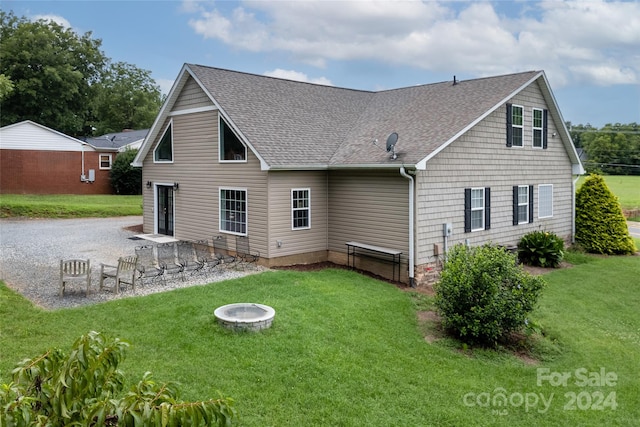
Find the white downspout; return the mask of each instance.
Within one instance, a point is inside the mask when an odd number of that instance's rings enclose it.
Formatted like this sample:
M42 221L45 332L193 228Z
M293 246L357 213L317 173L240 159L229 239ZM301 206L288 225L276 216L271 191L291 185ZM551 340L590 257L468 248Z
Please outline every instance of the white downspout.
M576 186L577 181L581 178L579 174L574 181L573 179L572 186L572 233L571 240L572 244L575 243L576 225Z
M410 287L415 288L414 270L415 268L414 261L414 207L415 203L414 198L414 178L410 175L406 173L404 166L402 166L399 171L401 175L409 180L409 262L408 260L409 266L408 270Z

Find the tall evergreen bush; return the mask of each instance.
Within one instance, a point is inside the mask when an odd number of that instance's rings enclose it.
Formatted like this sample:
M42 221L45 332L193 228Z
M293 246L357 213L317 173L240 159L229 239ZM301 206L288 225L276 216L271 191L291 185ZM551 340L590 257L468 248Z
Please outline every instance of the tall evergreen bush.
M634 242L629 233L626 221L617 198L608 188L602 176L591 174L576 193L576 242L588 252L602 254L632 254L636 250Z

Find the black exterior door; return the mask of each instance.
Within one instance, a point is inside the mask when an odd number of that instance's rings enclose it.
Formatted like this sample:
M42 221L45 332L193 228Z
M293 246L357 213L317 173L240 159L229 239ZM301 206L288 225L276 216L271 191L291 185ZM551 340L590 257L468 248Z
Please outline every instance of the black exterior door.
M158 234L162 234L170 236L174 236L174 220L173 216L174 210L174 191L172 186L157 186L157 199L158 203L157 210L157 214Z

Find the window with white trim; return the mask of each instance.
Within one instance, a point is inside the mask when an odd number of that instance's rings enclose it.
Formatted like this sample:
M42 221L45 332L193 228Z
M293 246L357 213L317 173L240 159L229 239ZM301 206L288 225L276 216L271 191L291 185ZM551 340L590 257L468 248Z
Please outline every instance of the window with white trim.
M471 231L484 230L484 188L475 188L471 190Z
M219 118L219 160L225 162L245 162L247 157L246 148L244 144L242 143L233 130L225 121L221 115Z
M162 137L156 146L154 150L154 162L173 162L173 149L172 126L172 122L171 120Z
M529 186L518 186L517 193L517 218L518 224L529 223Z
M220 188L219 198L220 214L220 231L228 232L241 235L247 235L247 191L243 189Z
M533 141L532 146L535 148L543 148L543 132L544 114L542 109L533 108L532 113L532 129Z
M310 229L310 189L292 189L291 192L292 220L292 229L296 230L303 229Z
M106 170L111 169L112 165L112 154L100 154L99 157L99 169L104 170Z
M517 105L507 104L507 147L523 147L524 112L524 107Z
M538 218L544 218L553 217L553 184L542 184L538 186Z
M464 233L475 231L490 229L490 190L489 186L484 188L466 188L464 191L464 204L465 208L464 215Z

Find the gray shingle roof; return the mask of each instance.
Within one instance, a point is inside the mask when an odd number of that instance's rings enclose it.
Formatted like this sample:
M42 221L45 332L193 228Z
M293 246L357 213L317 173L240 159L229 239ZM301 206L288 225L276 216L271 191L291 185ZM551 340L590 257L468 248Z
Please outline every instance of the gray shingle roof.
M267 163L272 167L383 165L416 164L503 102L541 73L537 71L463 81L453 85L452 81L377 92L361 91L292 81L197 65L187 64L188 68ZM393 161L384 149L386 138L392 131L400 134L397 146L398 159ZM372 144L377 138L379 147Z
M148 132L148 128L143 130L133 130L129 131L112 133L93 138L86 138L87 143L96 148L102 148L106 149L111 148L115 150L131 143L144 139Z

